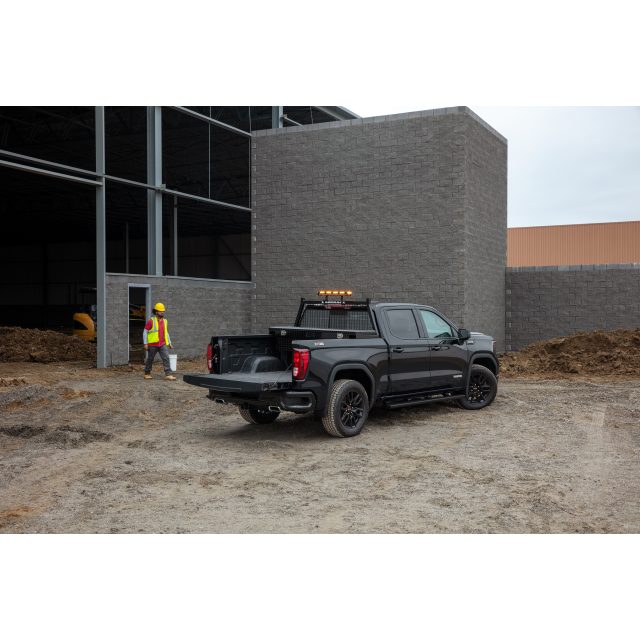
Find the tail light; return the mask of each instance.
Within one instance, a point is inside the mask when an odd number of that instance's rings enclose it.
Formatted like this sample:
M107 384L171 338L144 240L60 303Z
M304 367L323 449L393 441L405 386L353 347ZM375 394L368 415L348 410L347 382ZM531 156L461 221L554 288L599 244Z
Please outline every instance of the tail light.
M213 367L213 348L211 343L210 342L207 346L207 366L210 373Z
M496 350L496 341L492 341L492 350L495 354Z
M307 374L310 354L308 349L301 349L293 348L292 368L293 380L304 380Z

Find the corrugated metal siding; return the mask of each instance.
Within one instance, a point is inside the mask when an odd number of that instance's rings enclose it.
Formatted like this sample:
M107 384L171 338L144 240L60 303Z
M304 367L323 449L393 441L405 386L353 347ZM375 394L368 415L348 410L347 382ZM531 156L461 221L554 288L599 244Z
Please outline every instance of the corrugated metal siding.
M515 228L508 229L507 253L507 265L511 267L599 264L640 263L640 221Z

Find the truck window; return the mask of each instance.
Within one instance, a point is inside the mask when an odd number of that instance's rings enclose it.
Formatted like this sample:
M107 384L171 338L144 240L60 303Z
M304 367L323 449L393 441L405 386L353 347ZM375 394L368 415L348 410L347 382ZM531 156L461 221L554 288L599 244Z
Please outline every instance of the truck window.
M389 323L391 333L398 338L407 339L415 339L419 338L419 334L415 318L411 309L391 309L386 312Z
M427 310L421 309L420 313L429 338L440 338L453 337L453 331L449 324L436 314Z

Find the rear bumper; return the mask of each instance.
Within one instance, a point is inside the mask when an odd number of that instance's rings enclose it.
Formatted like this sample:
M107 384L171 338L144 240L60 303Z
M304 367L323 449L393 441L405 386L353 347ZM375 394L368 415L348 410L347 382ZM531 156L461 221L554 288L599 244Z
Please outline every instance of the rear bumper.
M316 398L312 391L298 390L291 389L291 382L278 380L278 374L273 373L269 375L265 374L243 375L208 375L196 374L183 376L183 382L207 389L209 399L219 402L234 404L243 407L254 406L265 407L269 406L276 407L283 411L288 411L296 413L307 413L315 410L316 404Z

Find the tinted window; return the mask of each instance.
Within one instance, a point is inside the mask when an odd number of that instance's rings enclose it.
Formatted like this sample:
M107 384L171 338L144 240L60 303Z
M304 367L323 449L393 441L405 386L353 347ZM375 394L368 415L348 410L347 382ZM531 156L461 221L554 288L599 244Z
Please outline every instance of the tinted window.
M400 338L409 339L418 338L419 336L418 330L413 313L410 309L398 309L386 311L389 322L391 333L395 336Z
M453 331L449 324L446 322L436 314L427 310L419 310L428 335L431 338L436 338L453 337Z

